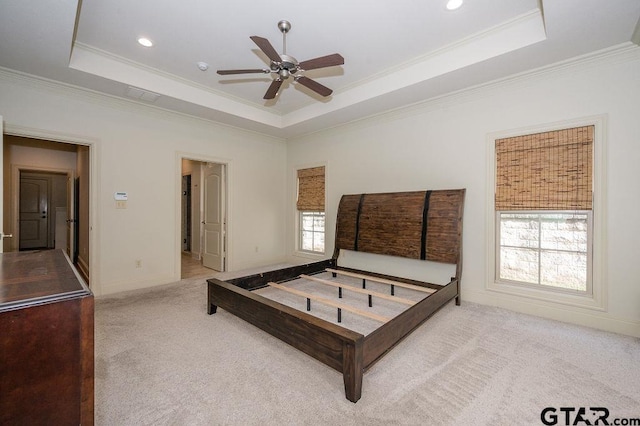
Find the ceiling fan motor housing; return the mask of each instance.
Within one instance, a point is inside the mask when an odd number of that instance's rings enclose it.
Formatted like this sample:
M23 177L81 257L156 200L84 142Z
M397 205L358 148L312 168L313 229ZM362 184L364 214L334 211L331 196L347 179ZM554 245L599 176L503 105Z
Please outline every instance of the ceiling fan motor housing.
M281 59L280 63L272 63L271 68L278 71L279 76L284 79L288 78L291 74L295 74L299 70L298 65L298 61L294 58L288 55L280 55Z

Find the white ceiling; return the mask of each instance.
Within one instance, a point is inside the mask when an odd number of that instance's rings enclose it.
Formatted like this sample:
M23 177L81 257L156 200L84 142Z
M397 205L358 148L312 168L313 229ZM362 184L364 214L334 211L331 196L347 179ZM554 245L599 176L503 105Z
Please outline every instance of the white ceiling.
M282 137L292 137L431 98L632 41L640 21L640 0L467 0L459 10L447 11L444 0L325 0L321 2L236 0L229 2L206 0L159 1L155 0L59 0L43 2L6 0L0 1L0 67L2 67L125 98L131 86L161 95L152 105ZM290 21L293 27L287 36L287 53L300 61L339 52L345 59L345 65L306 72L307 76L334 90L332 97L322 98L300 85L287 81L274 101L262 100L272 77L264 74L218 76L215 69L266 68L269 60L248 37L254 35L268 38L277 51L282 52L282 36L276 25L282 18ZM143 35L156 43L150 48L144 48L135 41ZM211 69L202 73L195 64L203 60Z

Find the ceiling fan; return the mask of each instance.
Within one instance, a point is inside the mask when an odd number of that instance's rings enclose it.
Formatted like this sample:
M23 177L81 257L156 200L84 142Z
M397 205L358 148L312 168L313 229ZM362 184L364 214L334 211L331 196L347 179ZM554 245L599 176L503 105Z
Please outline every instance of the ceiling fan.
M227 75L257 73L276 74L276 78L271 83L263 98L264 99L274 99L284 81L291 77L298 83L303 85L324 97L331 95L333 91L327 87L303 75L304 71L340 65L344 65L344 58L339 54L333 54L299 62L293 57L286 54L286 35L291 28L291 23L285 20L281 20L277 25L283 35L283 55L278 54L269 41L265 38L257 36L251 36L250 38L270 60L270 68L260 69L251 69L217 70L218 75Z

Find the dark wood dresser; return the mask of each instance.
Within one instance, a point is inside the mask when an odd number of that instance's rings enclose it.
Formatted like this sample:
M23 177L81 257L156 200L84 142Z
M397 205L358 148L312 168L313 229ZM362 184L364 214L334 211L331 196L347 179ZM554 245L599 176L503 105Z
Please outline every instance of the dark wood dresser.
M0 254L0 425L92 425L94 421L94 304L93 295L83 281L79 280L63 251L59 250L40 251Z

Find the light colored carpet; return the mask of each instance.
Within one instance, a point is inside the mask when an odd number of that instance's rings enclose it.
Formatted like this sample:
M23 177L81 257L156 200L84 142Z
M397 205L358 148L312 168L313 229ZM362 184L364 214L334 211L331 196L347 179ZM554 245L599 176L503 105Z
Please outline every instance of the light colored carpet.
M544 407L607 407L613 417L640 417L640 340L469 303L457 307L451 302L367 372L364 377L362 398L356 405L345 399L341 374L220 309L212 316L206 314L206 280L197 277L151 290L131 292L96 299L96 425L260 425L267 424L466 425L506 425L541 424L540 413Z

